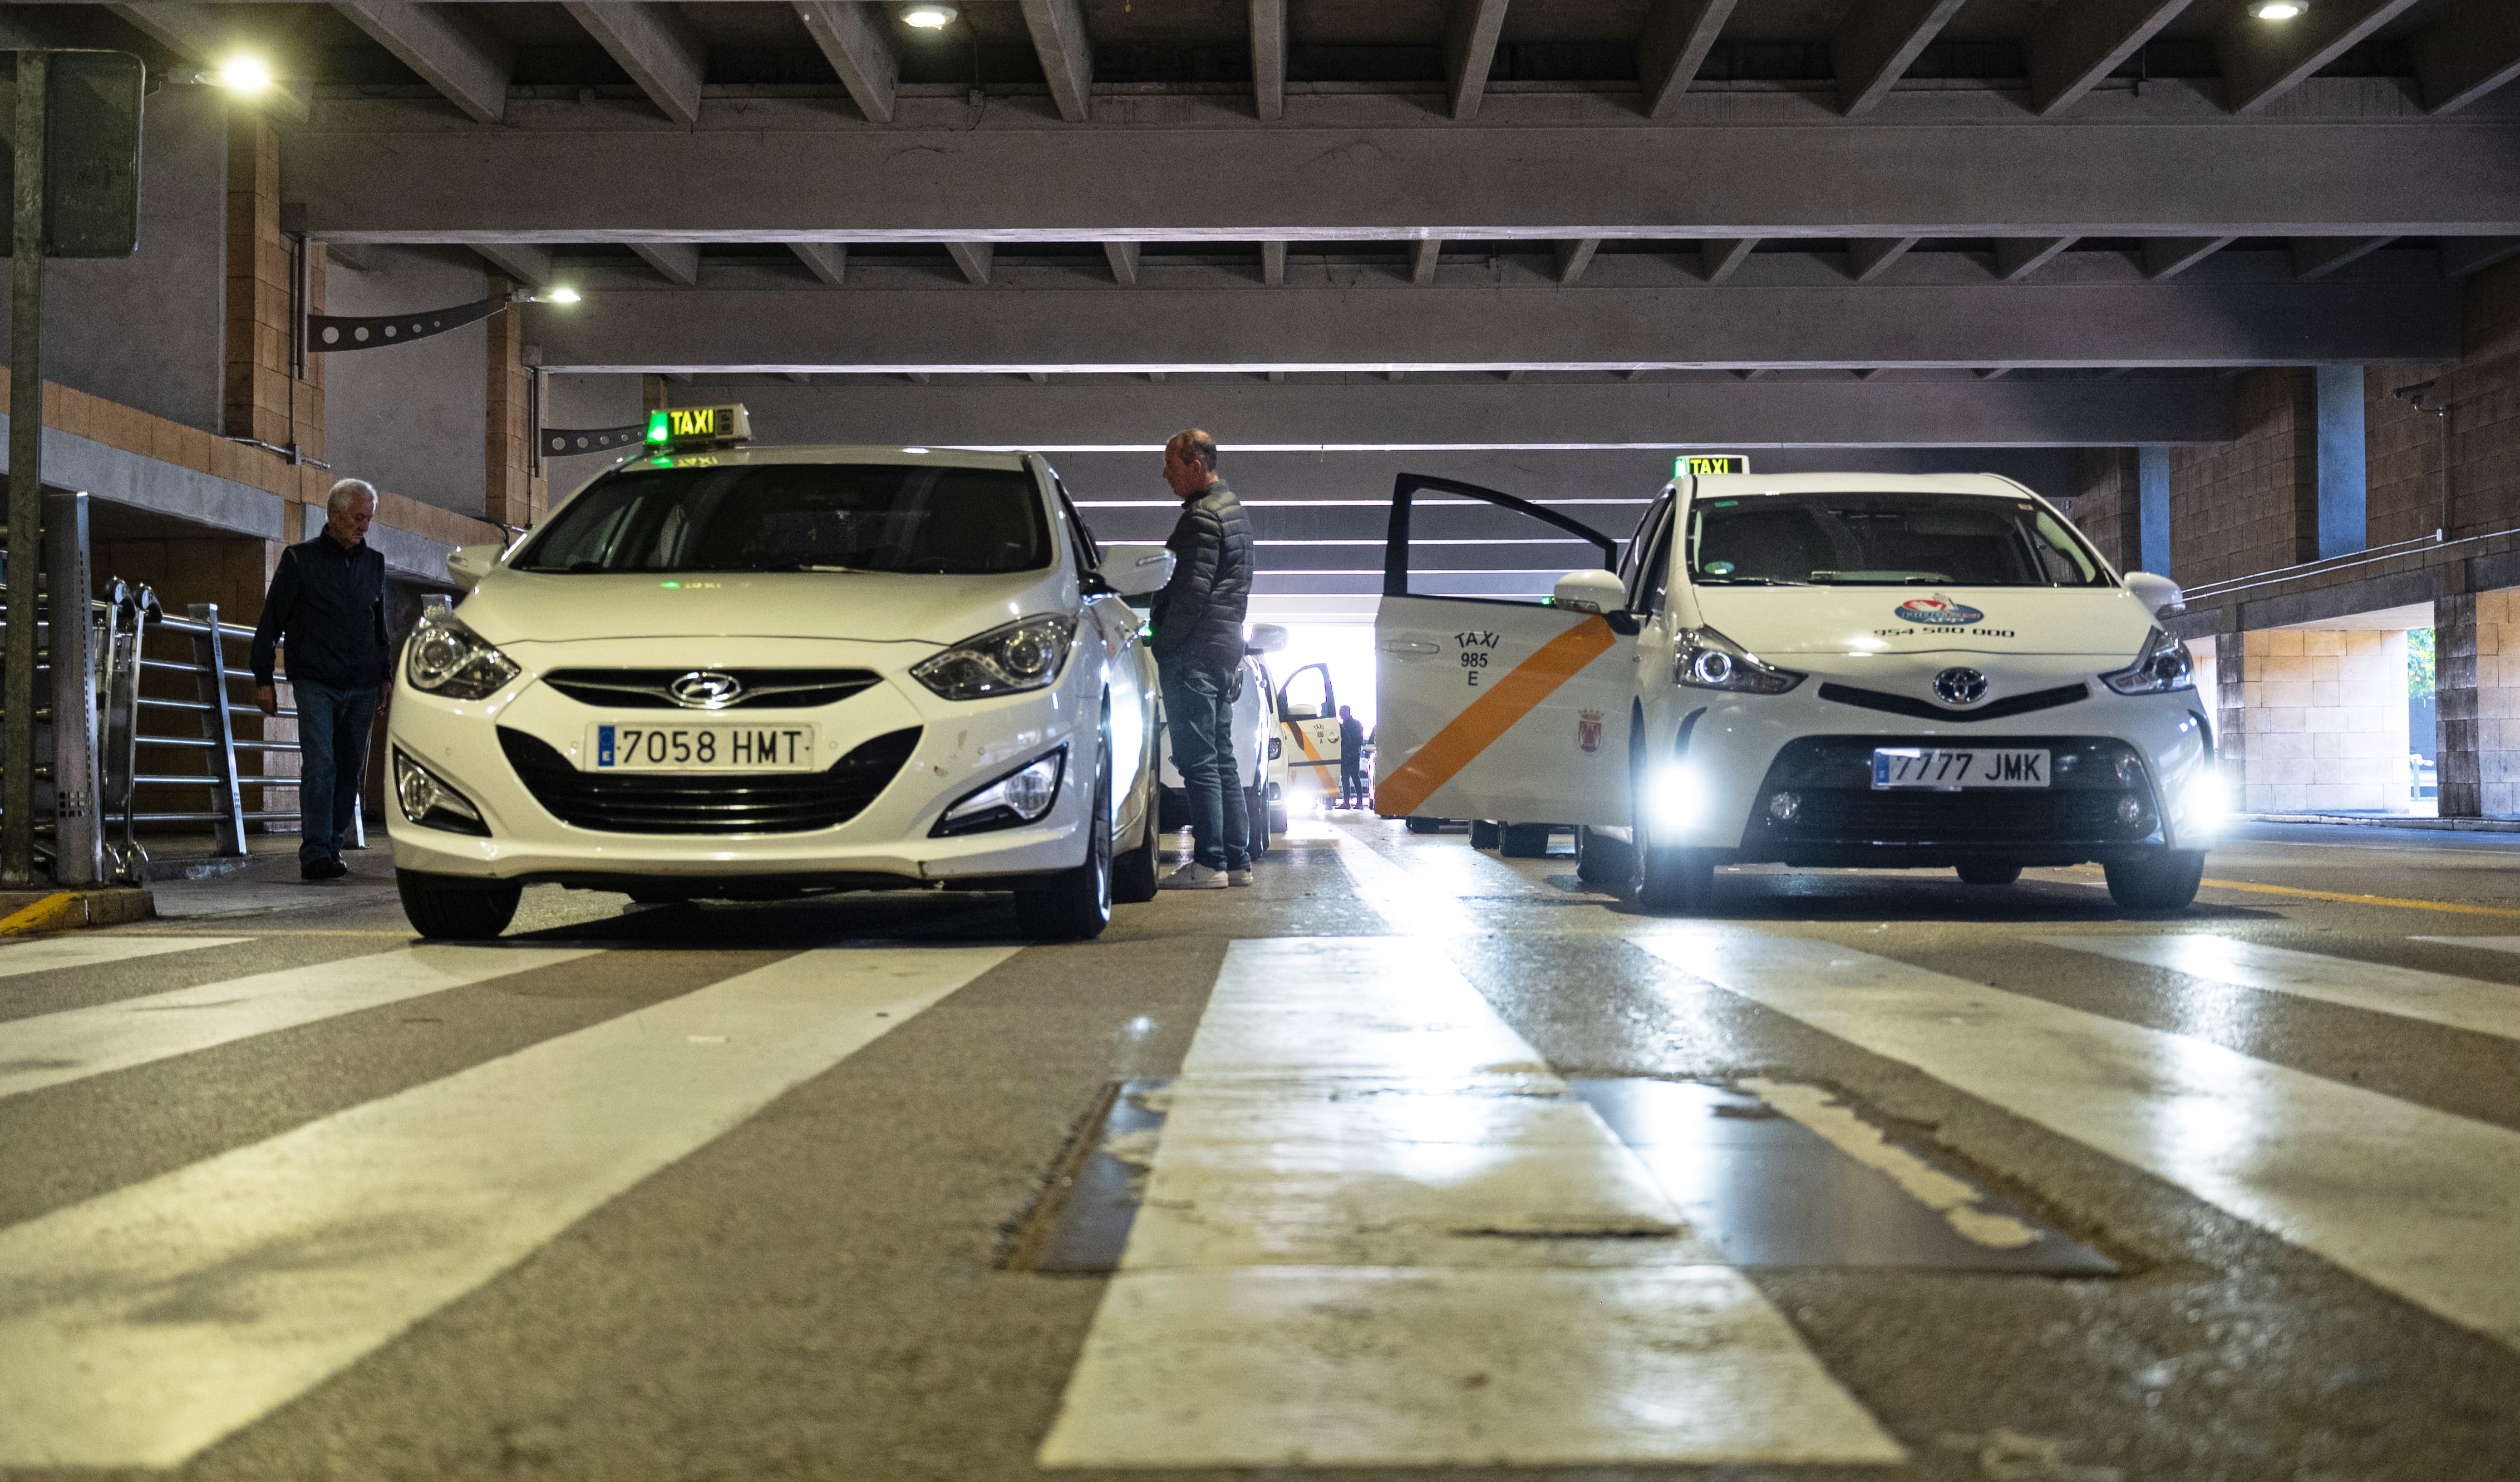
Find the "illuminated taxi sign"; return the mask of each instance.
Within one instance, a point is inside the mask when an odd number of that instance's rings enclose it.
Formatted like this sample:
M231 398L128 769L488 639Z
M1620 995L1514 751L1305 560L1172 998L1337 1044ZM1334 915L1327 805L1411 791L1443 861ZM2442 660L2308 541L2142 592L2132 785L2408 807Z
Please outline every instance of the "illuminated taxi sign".
M1684 455L1675 459L1674 477L1730 474L1746 474L1750 472L1749 463L1745 455Z
M650 413L645 442L652 448L698 446L743 441L751 437L747 408L740 405L660 409Z

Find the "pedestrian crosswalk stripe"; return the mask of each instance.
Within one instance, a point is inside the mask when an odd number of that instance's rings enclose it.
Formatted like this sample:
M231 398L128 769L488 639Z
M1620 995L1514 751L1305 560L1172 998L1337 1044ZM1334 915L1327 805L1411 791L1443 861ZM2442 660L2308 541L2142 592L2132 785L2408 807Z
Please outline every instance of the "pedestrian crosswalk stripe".
M2199 933L2127 936L2090 935L2040 938L2048 944L2241 987L2284 994L2506 1038L2520 1039L2520 988L2435 972L2239 941L2220 935Z
M182 951L236 944L242 937L179 937L132 934L128 935L78 935L45 938L0 947L0 978L117 963Z
M1479 923L1455 895L1440 889L1380 855L1356 829L1333 825L1339 842L1337 857L1360 897L1398 932L1458 936L1479 930Z
M1821 1365L1763 1295L1690 1231L1643 1166L1424 938L1393 936L1233 942L1180 1075L1171 1083L1145 1198L1039 1459L1045 1467L1806 1462L1899 1462L1903 1451Z
M0 1231L0 1269L10 1273L10 1302L0 1318L0 1371L9 1374L10 1401L0 1408L0 1466L170 1466L295 1397L509 1268L634 1184L696 1150L1019 950L968 948L811 951L329 1117L272 1139Z
M8 1043L8 1056L0 1061L0 1097L18 1095L357 1011L594 955L594 950L428 946L292 968L13 1021L0 1028Z
M2520 1345L2520 1134L2254 1058L2208 1042L2009 993L1824 941L1707 930L1665 930L1635 939L1673 967L1872 1053L1918 1069L1962 1092L2145 1171L2450 1321Z

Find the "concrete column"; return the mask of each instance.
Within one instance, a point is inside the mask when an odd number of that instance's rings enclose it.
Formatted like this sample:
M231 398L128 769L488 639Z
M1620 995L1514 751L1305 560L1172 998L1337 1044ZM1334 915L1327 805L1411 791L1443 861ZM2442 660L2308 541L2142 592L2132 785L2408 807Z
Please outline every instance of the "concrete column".
M2214 724L2218 765L2226 796L2234 809L2247 808L2248 758L2250 750L2247 733L2247 681L2249 677L2245 634L2234 632L2214 635L2214 693L2209 698Z
M223 430L228 434L285 447L292 439L291 307L292 293L291 250L280 227L280 146L278 132L256 112L240 108L231 112L228 127L227 300Z
M2171 568L2170 503L2170 459L2167 445L2146 445L2138 449L2138 521L2141 570L2167 576Z
M2316 439L2317 557L2324 560L2363 550L2367 544L2364 374L2359 364L2318 365L2315 373Z
M2435 599L2435 664L2438 741L2438 811L2444 818L2483 816L2479 741L2479 656L2478 594L2462 593Z
M489 318L486 412L484 517L497 524L524 527L538 522L547 506L547 481L532 472L532 431L529 423L531 370L523 362L521 306L511 304ZM513 292L514 284L499 274L487 278L489 294L496 296Z

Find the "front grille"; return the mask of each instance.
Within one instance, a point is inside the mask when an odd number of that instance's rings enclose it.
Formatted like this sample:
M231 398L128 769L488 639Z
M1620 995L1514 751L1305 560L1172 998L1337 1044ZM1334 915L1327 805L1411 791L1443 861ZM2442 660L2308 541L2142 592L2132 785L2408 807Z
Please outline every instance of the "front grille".
M737 774L605 774L580 771L558 749L525 733L503 727L497 731L505 754L535 800L563 823L590 830L639 834L734 834L798 832L834 827L855 818L883 790L913 751L922 733L917 726L893 732L859 745L827 770L813 773Z
M757 668L698 670L688 668L562 669L542 675L542 682L584 704L619 709L708 709L682 705L673 698L670 688L675 681L696 673L726 674L738 680L743 689L731 704L717 708L806 708L835 703L879 683L879 675L860 669L777 669Z
M2103 738L2040 736L1989 738L1966 744L2048 750L2052 783L2046 788L1985 788L1950 791L1871 788L1871 753L1875 747L1953 745L1951 738L1840 737L1801 738L1781 748L1759 791L1752 822L1754 834L1777 844L2049 844L2140 841L2159 824L2147 774L2138 753L2125 742ZM1790 820L1778 820L1770 805L1779 791L1793 791L1799 804ZM2132 797L2137 817L2121 822L2119 804Z
M1963 708L1939 705L1921 698L1831 683L1822 683L1817 694L1823 700L1937 722L1984 722L2078 702L2090 695L2087 685L2079 683L2010 696L1973 707Z

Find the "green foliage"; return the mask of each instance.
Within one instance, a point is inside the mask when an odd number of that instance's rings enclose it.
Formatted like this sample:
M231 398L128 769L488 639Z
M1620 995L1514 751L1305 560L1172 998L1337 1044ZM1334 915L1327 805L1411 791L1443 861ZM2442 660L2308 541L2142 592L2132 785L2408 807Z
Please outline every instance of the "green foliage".
M2436 683L2435 660L2435 630L2428 627L2409 630L2407 635L2408 686L2409 697L2429 696L2435 693Z

